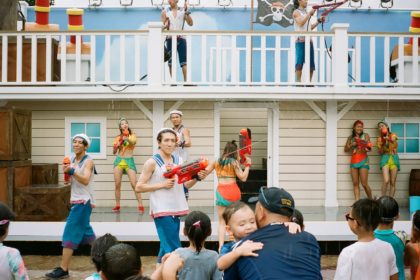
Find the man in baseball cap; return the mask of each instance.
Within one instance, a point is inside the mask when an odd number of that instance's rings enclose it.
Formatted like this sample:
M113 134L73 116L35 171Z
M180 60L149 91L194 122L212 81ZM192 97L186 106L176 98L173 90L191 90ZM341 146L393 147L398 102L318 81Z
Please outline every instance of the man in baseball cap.
M261 242L265 245L261 250L256 252L258 257L242 257L235 262L229 269L225 270L224 277L225 280L231 280L236 279L249 280L270 279L274 274L284 279L309 279L313 280L322 279L320 261L320 251L319 246L314 236L307 232L303 232L295 234L290 233L284 223L290 221L293 214L295 205L293 197L285 189L274 187L261 187L259 193L258 197L250 198L249 202L252 203L256 202L255 217L259 229L241 240L241 242L248 240L255 242Z

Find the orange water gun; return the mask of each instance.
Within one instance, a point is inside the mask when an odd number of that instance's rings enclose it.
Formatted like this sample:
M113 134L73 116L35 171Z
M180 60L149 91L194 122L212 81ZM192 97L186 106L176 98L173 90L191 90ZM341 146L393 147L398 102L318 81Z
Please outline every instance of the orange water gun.
M71 175L67 173L64 173L64 182L66 183L70 183L71 177ZM65 165L70 165L71 163L70 158L66 156L67 157L64 157L62 164Z
M364 140L359 138L360 137L355 137L355 141L358 149L363 150L371 151L369 150L371 150L373 145L372 144L371 142L368 142Z
M242 165L245 161L246 160L245 155L251 155L252 153L252 145L251 130L248 128L244 128L240 130L239 139L239 148L240 162Z
M199 159L201 160L196 160L192 162L183 164L182 165L172 166L168 165L166 166L167 170L164 174L163 174L165 178L169 179L174 178L175 174L178 178L178 184L182 184L193 179L196 179L200 181L198 174L200 171L205 169L208 165L208 160L206 159Z

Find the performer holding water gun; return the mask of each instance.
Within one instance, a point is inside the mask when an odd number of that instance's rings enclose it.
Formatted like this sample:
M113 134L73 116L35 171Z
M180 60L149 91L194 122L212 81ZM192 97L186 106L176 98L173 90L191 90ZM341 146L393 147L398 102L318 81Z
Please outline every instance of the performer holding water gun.
M210 163L207 169L209 174L215 168L218 180L218 184L216 192L216 203L219 220L218 234L219 242L219 250L223 246L225 238L225 228L226 226L223 217L223 213L226 207L235 202L241 200L241 192L236 182L236 178L244 182L247 180L251 164L251 159L245 154L243 155L245 159L243 163L245 167L244 169L241 168L240 159L238 151L238 147L235 140L227 142L221 157L214 162ZM248 147L243 147L239 152L243 149Z
M165 254L173 251L181 246L179 233L180 231L180 217L188 214L189 210L187 202L185 197L182 183L178 183L183 174L187 173L192 179L187 181L181 180L186 188L191 188L198 181L204 179L208 173L203 169L194 175L196 168L188 164L184 166L181 158L174 154L177 144L177 134L172 128L163 128L158 132L157 139L159 147L158 152L146 161L136 186L136 192L150 192L150 213L154 220L157 231L160 241L160 247L157 262L161 263L162 258ZM183 168L178 168L179 165L183 166L187 172L180 172ZM171 170L177 171L169 175Z
M360 199L360 191L359 183L360 181L365 191L368 198L372 198L372 192L370 187L368 183L369 165L369 161L368 157L367 152L371 151L372 146L369 135L363 131L364 125L361 120L356 120L353 125L352 134L348 138L344 150L346 152L351 152L351 156L350 171L352 179L353 185L354 196L356 201Z
M381 137L378 137L376 145L380 154L381 154L380 168L382 171L383 178L382 189L382 195L388 195L394 197L396 189L396 182L397 174L400 169L400 164L399 157L397 153L398 145L398 137L396 133L390 132L388 124L384 121L380 121L378 124L378 129Z
M136 180L136 174L137 172L133 156L133 154L137 139L136 136L129 127L128 122L126 118L122 117L119 121L119 126L120 134L115 138L113 148L113 155L117 154L114 164L115 193L116 204L112 211L116 212L120 212L121 186L122 178L123 174L127 174L129 178L130 183L133 190L135 190ZM135 193L136 197L138 201L138 210L140 214L144 213L144 207L142 203L141 194L139 193Z

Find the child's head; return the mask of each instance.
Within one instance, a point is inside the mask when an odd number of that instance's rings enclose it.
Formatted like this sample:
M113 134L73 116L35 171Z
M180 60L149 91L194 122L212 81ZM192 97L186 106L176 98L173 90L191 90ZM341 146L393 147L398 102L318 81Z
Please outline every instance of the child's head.
M102 279L109 280L118 280L125 279L131 276L139 275L141 271L141 261L139 256L136 250L133 246L123 243L119 243L111 247L103 254L101 262L101 269Z
M413 217L412 232L413 239L417 241L418 240L420 239L420 210L418 210L414 213Z
M204 244L205 239L211 234L211 222L209 217L204 213L200 211L193 211L188 214L185 220L184 233L188 238L191 243L195 248L198 254L200 252Z
M91 249L91 258L98 272L101 271L101 262L103 254L111 247L117 244L118 242L117 238L110 234L108 233L96 239L93 243Z
M295 208L294 211L294 212L291 218L291 221L299 225L300 226L302 231L304 230L304 218L301 212Z
M247 236L251 233L257 230L257 225L254 212L248 205L240 201L233 203L226 208L223 213L223 218L225 222L226 226L226 230L228 233L233 235L236 240L242 239Z
M351 213L346 216L347 220L352 231L356 234L360 233L360 231L371 232L375 230L378 225L380 221L380 216L379 203L373 199L366 198L357 200L352 206Z
M389 196L382 196L377 200L379 204L380 208L380 223L383 224L389 225L393 223L394 221L398 219L399 215L399 206L396 200L393 198Z
M0 202L0 242L1 242L7 237L9 225L10 225L10 221L11 221L15 219L15 215L5 203Z

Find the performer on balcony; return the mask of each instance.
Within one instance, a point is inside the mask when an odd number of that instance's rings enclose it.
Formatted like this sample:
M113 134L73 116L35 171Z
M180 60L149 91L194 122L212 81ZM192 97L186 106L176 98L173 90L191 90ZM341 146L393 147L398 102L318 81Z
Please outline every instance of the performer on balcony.
M74 154L71 159L71 163L63 165L63 173L71 175L71 199L70 197L71 208L64 230L62 244L63 248L61 265L45 275L48 279L60 279L69 277L69 264L74 251L82 244L89 244L94 241L95 235L90 224L90 217L94 206L93 189L95 169L93 160L86 152L91 142L89 137L84 134L78 134L73 137L73 146Z
M159 152L148 159L145 163L136 186L136 192L150 192L150 213L154 220L157 231L160 241L160 247L157 262L161 263L162 258L165 254L173 251L181 246L179 234L180 228L180 217L188 214L189 210L183 189L183 186L177 183L176 178L165 179L164 174L171 165L177 165L182 164L182 159L173 154L176 148L177 138L177 134L172 128L162 128L157 135L157 140L159 147ZM188 189L197 183L197 181L205 178L207 173L204 169L198 173L199 178L188 181L184 184Z
M126 118L122 117L119 121L119 126L120 134L115 138L113 146L113 155L117 154L114 164L115 193L116 204L112 211L116 212L120 212L121 187L121 183L123 174L127 174L129 178L130 183L133 190L135 190L136 182L136 174L137 172L133 156L133 154L137 139L135 133L133 133L129 126L128 122ZM138 209L139 213L144 214L144 207L142 203L142 199L140 193L135 192L136 197L138 202Z
M371 150L372 146L369 135L363 131L364 125L362 121L358 120L353 123L352 135L348 137L344 150L346 152L352 152L351 158L350 169L353 185L354 196L356 201L360 199L360 191L359 183L360 181L365 191L368 198L372 198L372 192L370 187L368 183L369 165L369 161L367 153Z
M220 158L210 164L207 169L208 174L215 168L218 180L218 184L216 192L216 201L219 223L218 231L219 247L219 253L224 243L225 237L225 230L226 226L223 217L223 213L226 207L235 202L241 200L241 192L236 182L236 178L244 182L247 180L251 164L251 159L247 156L244 164L245 166L244 170L242 170L239 159L238 151L238 147L234 139L233 141L227 142L222 155Z
M183 31L185 22L190 26L194 25L191 15L191 13L188 9L188 1L185 1L184 8L178 7L178 0L168 0L169 6L162 11L161 15L161 19L163 23L168 30ZM177 36L177 51L180 64L183 74L184 81L186 81L187 69L187 48L186 39L182 36ZM172 50L172 37L168 36L165 41L165 53L169 53L170 57L168 61L169 70L171 74L172 56L171 52Z
M177 147L174 153L176 155L182 158L183 162L187 162L188 160L188 148L191 147L191 142L190 133L189 129L185 127L182 123L183 113L178 110L174 110L170 112L170 119L173 125L173 128L178 135ZM185 195L187 199L188 201L189 193L188 188L184 187L184 188Z
M383 180L381 191L382 191L382 196L387 195L394 197L396 189L396 184L397 174L400 169L400 164L399 157L397 153L398 147L398 138L397 134L390 132L388 124L384 121L381 121L378 123L378 127L380 135L377 140L377 146L378 150L381 155L380 168L382 170Z
M295 31L301 32L305 32L310 31L316 28L320 23L324 21L324 17L320 17L315 23L310 23L310 19L315 13L314 8L307 12L307 8L308 0L294 0L294 7L295 9L292 15L294 20L294 27ZM296 63L295 68L297 81L300 82L301 80L303 64L305 63L305 36L299 36L296 41L295 45L296 53ZM311 39L310 46L310 80L312 80L313 72L315 70L314 53L313 43Z

